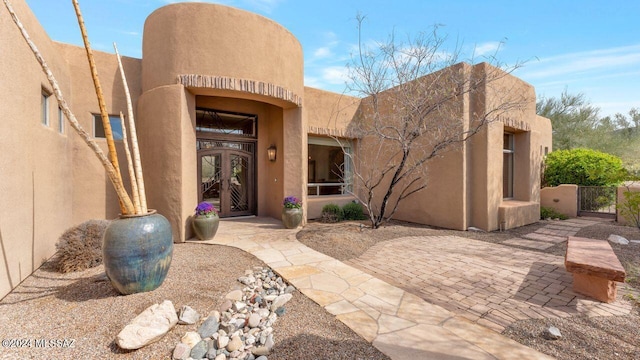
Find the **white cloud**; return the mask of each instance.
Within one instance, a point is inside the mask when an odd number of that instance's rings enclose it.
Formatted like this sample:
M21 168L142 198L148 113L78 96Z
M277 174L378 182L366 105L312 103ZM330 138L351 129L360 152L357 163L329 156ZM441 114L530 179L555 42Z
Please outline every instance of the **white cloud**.
M326 58L332 56L333 54L330 48L326 46L325 47L321 47L315 50L313 54L314 57L317 58Z
M339 84L343 85L347 82L348 78L348 69L344 66L333 66L322 69L322 78L323 82L327 82L327 83L336 85Z
M503 43L496 41L490 41L492 42L487 42L475 45L474 54L477 56L489 55L493 55L494 54L503 47Z

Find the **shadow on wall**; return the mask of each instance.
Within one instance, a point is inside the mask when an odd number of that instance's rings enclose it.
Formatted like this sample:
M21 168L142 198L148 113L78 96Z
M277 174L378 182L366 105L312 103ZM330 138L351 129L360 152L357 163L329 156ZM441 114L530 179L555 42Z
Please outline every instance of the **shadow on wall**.
M9 282L10 289L13 289L14 287L15 286L11 277L8 261L6 251L4 244L2 233L2 228L0 224L0 250L2 253L2 258L8 282ZM1 220L0 223L1 225Z

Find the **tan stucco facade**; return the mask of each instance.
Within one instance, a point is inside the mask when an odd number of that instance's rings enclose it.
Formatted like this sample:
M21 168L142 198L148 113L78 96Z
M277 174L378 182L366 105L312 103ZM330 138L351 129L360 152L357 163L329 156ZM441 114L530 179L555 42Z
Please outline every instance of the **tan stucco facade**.
M308 137L348 139L354 149L365 148L371 139L350 138L349 128L367 108L366 100L304 86L302 45L287 29L262 16L222 5L198 3L180 3L162 7L148 17L144 26L142 59L124 58L123 62L132 95L149 205L170 220L176 243L192 237L190 220L200 195L198 139L203 135L197 124L197 109L210 109L231 114L248 114L258 120L252 137L240 140L251 144L252 190L251 215L280 218L282 198L292 195L301 198L308 218L317 218L324 203L344 204L354 200L352 195L307 196ZM118 217L118 199L97 158L67 124L60 134L56 100L49 97L49 126L41 124L41 92L52 93L44 75L4 7L0 11L0 44L11 56L0 57L0 131L2 135L0 167L0 298L54 254L56 241L65 229L89 219ZM535 95L533 87L512 76L505 76L501 86L528 97L526 108L504 117L503 121L493 123L468 143L429 163L429 187L399 208L397 219L457 229L473 226L488 230L522 225L537 220L539 207L539 169L545 149L551 150L551 129L549 120L535 116ZM83 48L51 41L24 1L14 1L14 7L54 73L76 117L89 133L93 133L93 115L99 111ZM126 113L126 102L114 54L94 51L109 114ZM449 104L460 119L459 127L462 131L475 121L473 114L502 96L500 87L481 90ZM502 138L505 130L516 134L516 163L513 200L502 200ZM488 65L458 64L461 76L482 76ZM267 160L267 147L277 148L276 161ZM124 152L119 141L120 159L124 164ZM95 139L106 150L105 139Z

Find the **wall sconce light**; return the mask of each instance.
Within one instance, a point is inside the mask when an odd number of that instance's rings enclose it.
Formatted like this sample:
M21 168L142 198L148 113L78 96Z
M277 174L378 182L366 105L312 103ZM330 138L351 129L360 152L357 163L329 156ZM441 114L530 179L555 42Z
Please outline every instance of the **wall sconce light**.
M267 147L267 153L269 161L274 162L276 161L276 150L277 152L276 146L272 144L268 149Z

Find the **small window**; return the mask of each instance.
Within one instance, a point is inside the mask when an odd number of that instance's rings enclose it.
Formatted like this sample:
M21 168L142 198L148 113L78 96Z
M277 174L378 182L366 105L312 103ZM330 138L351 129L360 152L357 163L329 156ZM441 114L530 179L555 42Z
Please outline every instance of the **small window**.
M50 93L44 89L42 89L41 94L41 122L43 125L48 127L50 122L49 119L49 103Z
M123 140L123 134L120 116L110 115L109 116L110 123L114 141L115 140ZM106 138L101 116L100 114L93 114L94 122L94 138Z
M510 133L504 133L503 144L503 199L509 199L513 198L514 172L514 154L515 150L514 141L514 134Z
M59 106L58 111L58 119L59 121L58 126L59 124L58 129L59 133L63 134L64 132L65 122L64 124L65 119L64 114L61 108Z

